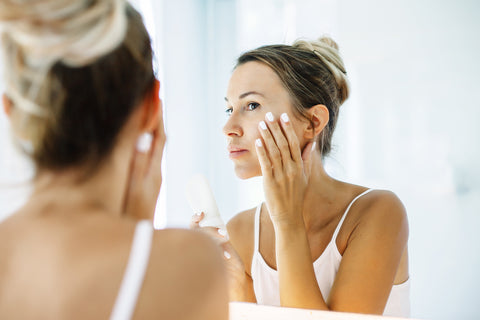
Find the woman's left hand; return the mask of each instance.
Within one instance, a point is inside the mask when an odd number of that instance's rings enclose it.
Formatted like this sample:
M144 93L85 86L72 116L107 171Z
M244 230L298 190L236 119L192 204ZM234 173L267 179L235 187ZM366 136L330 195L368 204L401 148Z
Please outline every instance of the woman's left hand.
M303 223L303 202L311 170L310 163L311 156L315 143L309 142L304 148L303 155L302 153L299 142L291 122L287 114L282 114L280 122L275 120L273 114L269 112L266 116L267 121L261 121L259 125L259 129L262 139L256 139L256 150L260 164L264 180L264 185L267 207L274 226L278 224L284 224L289 225Z
M204 213L203 213L193 215L190 224L190 228L194 230L198 230L205 233L211 237L219 246L223 250L228 279L229 297L230 301L245 301L246 293L246 277L247 277L243 261L231 243L226 235L226 230L223 230L216 227L200 227L200 222L204 217Z

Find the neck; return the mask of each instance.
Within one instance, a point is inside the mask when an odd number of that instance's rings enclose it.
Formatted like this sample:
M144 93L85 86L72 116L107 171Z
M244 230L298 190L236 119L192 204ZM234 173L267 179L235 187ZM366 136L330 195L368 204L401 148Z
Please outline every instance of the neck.
M307 192L305 196L303 213L305 226L307 230L313 229L324 224L332 219L333 210L329 210L334 203L339 189L339 182L328 175L324 168L320 153L313 152L311 162L312 168L309 180Z
M39 170L36 178L34 182L34 190L30 200L35 201L37 200L47 205L54 204L56 208L61 208L61 212L71 207L76 212L88 212L93 210L113 215L120 216L123 210L123 199L128 179L128 168L130 157L126 156L121 156L117 152L113 151L111 155L97 168L91 174L85 174L85 168L73 168L60 171Z

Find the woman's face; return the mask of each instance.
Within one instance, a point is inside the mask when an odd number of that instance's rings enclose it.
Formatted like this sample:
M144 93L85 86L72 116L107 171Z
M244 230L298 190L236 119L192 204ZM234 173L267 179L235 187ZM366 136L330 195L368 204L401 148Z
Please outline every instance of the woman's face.
M260 62L251 61L238 66L234 71L230 79L226 97L227 111L229 118L222 131L227 137L229 157L234 162L236 175L242 180L261 175L261 170L255 148L255 140L261 136L258 127L260 121L265 120L266 112L272 112L277 122L282 113L287 113L293 124L302 149L306 142L301 134L307 123L296 118L293 113L293 108L289 94L283 86L279 77L270 67Z

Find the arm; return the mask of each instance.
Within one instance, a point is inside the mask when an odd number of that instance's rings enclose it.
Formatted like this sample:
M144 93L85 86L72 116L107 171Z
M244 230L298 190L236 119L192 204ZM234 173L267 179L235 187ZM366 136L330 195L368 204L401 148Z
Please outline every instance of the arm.
M366 204L347 241L347 245L344 251L342 261L329 297L329 307L335 310L377 314L382 314L389 295L404 252L407 246L408 234L408 223L405 210L401 202L393 193L385 191L377 191L368 195L364 201L372 200Z
M275 121L267 121L268 127L264 121L259 124L259 128L263 142L257 140L256 149L262 171L267 208L275 230L276 256L280 290L280 301L282 306L327 310L328 308L323 298L315 277L308 240L303 219L303 201L310 173L310 158L314 144L308 143L301 155L299 143L290 121L281 120L281 125Z
M310 249L303 221L295 225L285 225L281 224L275 226L276 255L280 289L280 301L282 306L312 309L327 310L329 309L323 297L317 282L313 267L313 262L311 256Z
M405 248L408 235L408 228L405 211L399 200L391 194L384 194L380 196L369 195L371 205L358 212L360 217L348 240L340 268L329 297L323 297L317 283L313 268L309 244L303 221L303 199L309 176L309 145L304 150L304 154L300 155L297 138L288 122L281 122L283 133L278 122L270 121L267 128L260 126L263 143L257 145L257 152L262 169L268 210L275 230L277 267L279 275L281 306L328 310L382 313L390 291L401 256Z
M394 194L381 191L381 194L370 194L371 199L362 199L371 202L358 213L360 217L348 239L341 263L332 288L329 297L323 298L317 284L310 255L309 245L303 228L290 226L276 228L277 254L277 266L280 278L280 291L282 305L294 306L304 308L375 314L382 314L386 304L403 253L406 248L408 236L408 224L404 207Z

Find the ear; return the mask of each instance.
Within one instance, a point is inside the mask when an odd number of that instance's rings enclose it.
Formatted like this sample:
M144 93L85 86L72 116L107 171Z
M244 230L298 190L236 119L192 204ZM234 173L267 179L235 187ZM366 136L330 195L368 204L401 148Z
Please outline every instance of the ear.
M141 107L142 112L141 121L141 131L148 132L152 132L158 125L160 108L161 108L160 98L159 96L160 84L158 80L155 80L154 85L151 91L147 93L143 100Z
M11 112L12 108L12 101L5 95L7 94L3 94L2 97L2 102L4 111L8 118L9 117L10 117Z
M304 137L309 140L311 140L318 136L328 123L329 119L329 113L328 109L325 105L319 104L309 108L308 113L310 118L310 122L304 132Z

